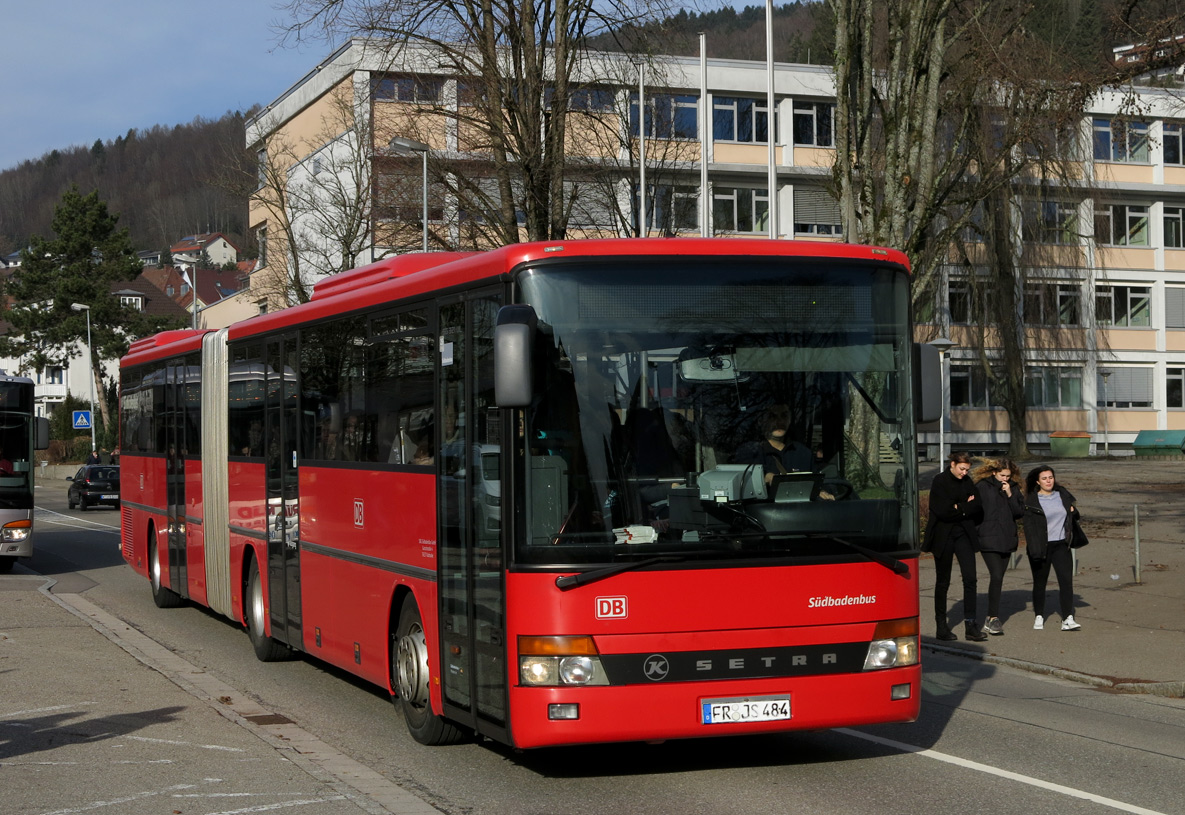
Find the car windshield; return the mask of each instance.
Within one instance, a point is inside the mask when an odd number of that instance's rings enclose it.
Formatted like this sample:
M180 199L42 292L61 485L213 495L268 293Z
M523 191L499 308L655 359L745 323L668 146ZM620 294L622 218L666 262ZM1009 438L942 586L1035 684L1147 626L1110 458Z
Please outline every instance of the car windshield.
M515 552L519 565L606 564L670 553L686 559L851 556L846 541L881 552L903 552L916 546L915 465L908 387L908 277L898 267L750 257L575 265L526 273L520 280L524 300L534 306L538 318L535 399L524 420L525 504Z

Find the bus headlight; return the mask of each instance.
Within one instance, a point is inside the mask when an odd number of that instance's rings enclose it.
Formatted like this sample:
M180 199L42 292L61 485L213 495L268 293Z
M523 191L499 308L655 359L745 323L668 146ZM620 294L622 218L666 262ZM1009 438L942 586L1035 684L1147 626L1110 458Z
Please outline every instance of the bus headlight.
M919 638L917 617L899 620L883 621L877 624L872 641L870 642L863 670L875 670L916 665L919 660Z
M551 637L521 636L518 641L520 680L523 685L536 687L583 686L609 685L608 680L591 637Z
M5 542L21 542L27 540L31 532L32 522L29 520L19 520L7 524L3 527L1 540Z

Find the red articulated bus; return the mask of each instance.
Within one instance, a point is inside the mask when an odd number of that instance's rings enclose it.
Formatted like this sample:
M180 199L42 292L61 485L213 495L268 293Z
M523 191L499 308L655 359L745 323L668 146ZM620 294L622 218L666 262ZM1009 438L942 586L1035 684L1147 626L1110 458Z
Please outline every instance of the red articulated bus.
M121 363L122 552L129 565L148 578L158 606L198 602L245 626L260 660L304 652L390 689L416 740L437 745L475 733L520 747L726 735L914 720L919 709L917 421L934 419L937 352L913 343L907 259L896 251L838 244L718 239L631 239L522 244L482 253L403 255L324 280L310 302L213 331L171 331L136 342Z

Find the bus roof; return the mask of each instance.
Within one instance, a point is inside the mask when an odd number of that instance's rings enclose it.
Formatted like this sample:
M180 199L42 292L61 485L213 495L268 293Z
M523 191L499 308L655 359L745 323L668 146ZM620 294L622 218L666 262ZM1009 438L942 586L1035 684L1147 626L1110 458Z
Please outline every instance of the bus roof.
M553 241L513 244L484 252L411 253L392 257L318 281L310 302L250 318L228 327L228 339L234 340L405 298L445 290L471 282L497 279L524 263L561 257L656 257L687 256L810 257L879 261L896 264L908 271L910 263L901 251L871 246L813 241L722 238L623 238L615 239ZM135 342L122 363L134 364L199 348L204 330L167 331Z

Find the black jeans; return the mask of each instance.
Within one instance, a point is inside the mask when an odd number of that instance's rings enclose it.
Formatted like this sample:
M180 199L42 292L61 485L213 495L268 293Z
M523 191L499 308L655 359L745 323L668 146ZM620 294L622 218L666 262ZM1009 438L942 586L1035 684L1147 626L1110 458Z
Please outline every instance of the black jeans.
M977 586L975 552L971 541L962 528L956 526L942 554L935 554L936 580L934 591L935 617L939 632L949 630L947 615L947 595L950 584L953 561L957 556L963 587L964 616L965 620L974 620L977 612Z
M1047 557L1039 560L1029 559L1033 578L1033 605L1035 614L1045 617L1046 588L1051 564L1055 572L1059 586L1059 610L1063 620L1073 613L1073 563L1072 552L1066 540L1048 542Z
M1010 553L990 552L981 552L990 576L988 592L988 600L987 617L999 617L1000 601L1004 577L1011 554Z

